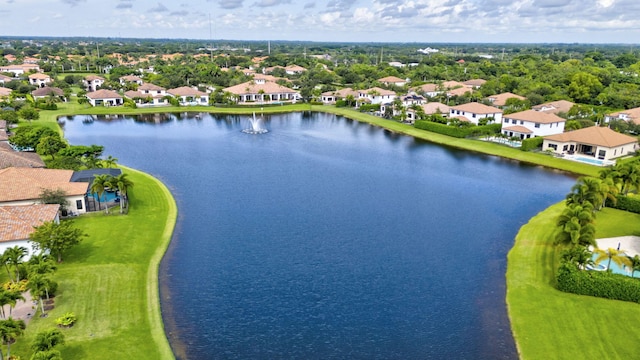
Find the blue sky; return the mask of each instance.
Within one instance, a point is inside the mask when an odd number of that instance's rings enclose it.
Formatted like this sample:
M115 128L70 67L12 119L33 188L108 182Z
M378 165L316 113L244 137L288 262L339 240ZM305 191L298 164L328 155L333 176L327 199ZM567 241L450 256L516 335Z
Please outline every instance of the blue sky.
M640 1L636 0L339 0L318 1L304 0L44 0L0 0L0 36L67 36L165 38L220 39L241 40L279 40L409 42L430 43L445 42L618 43L637 43L640 35Z

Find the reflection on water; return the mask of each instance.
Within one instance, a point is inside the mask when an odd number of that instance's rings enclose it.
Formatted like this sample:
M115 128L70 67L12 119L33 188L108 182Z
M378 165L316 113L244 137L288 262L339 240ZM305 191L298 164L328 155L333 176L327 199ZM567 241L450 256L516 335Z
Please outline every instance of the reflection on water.
M241 133L248 116L202 116L202 120L160 116L144 122L127 118L84 124L76 118L66 123L65 134L73 144L100 144L123 164L157 175L173 190L181 214L174 238L161 266L161 296L163 315L173 348L185 350L178 357L194 359L215 358L245 359L249 358L474 359L517 359L504 304L506 256L519 227L540 210L562 199L573 183L573 179L555 172L431 144L332 115L301 113L263 116L271 132L256 137Z

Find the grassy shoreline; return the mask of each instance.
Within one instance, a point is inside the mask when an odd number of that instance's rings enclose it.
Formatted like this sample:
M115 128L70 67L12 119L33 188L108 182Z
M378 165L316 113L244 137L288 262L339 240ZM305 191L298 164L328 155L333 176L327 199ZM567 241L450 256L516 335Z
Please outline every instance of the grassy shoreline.
M564 293L555 288L555 273L560 256L558 247L553 244L557 229L552 226L562 211L564 204L558 203L540 212L521 228L516 237L515 243L508 256L506 301L513 334L521 359L540 359L544 358L563 359L585 358L628 359L635 358L640 347L636 342L640 335L640 305L632 303ZM640 232L640 215L613 209L605 208L598 215L597 238L621 236Z
M276 107L254 108L171 107L134 109L119 107L115 108L95 107L73 103L61 104L59 110L42 112L40 123L58 129L57 122L58 117L78 115L137 114L171 112L203 112L217 114L285 113L289 112L312 111L331 113L386 129L393 132L410 136L438 144L475 152L492 155L580 175L596 176L600 168L595 166L573 162L538 153L524 152L497 144L480 141L454 138L417 129L410 125L383 119L349 109L315 105L301 104ZM167 224L162 235L166 242L159 244L149 263L145 284L147 304L146 309L153 341L159 345L162 358L174 358L169 346L161 317L158 280L158 266L166 250L177 219L177 208L175 208L175 201L166 187L160 183L162 189L175 212L167 214ZM514 323L519 323L520 314L511 310L512 306L509 301L510 286L515 288L518 284L509 281L514 268L519 268L519 260L511 258L510 252L507 274L507 302L514 335L518 349L521 354L521 330L516 330Z

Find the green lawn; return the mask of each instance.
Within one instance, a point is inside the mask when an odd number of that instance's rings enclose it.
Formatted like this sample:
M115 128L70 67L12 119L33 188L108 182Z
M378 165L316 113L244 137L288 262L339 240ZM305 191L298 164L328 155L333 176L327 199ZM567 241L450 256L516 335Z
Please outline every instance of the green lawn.
M156 179L134 170L125 169L135 186L130 191L131 209L128 215L120 216L116 207L113 215L83 216L73 220L90 236L66 254L55 276L60 289L55 301L56 306L47 318L34 318L27 328L26 335L14 346L15 352L27 360L30 356L28 346L37 332L53 327L55 318L68 311L75 312L78 318L77 325L64 331L68 344L61 348L63 359L172 359L173 355L165 335L159 307L158 282L158 266L171 237L177 214L176 205L168 189Z
M556 204L531 219L518 233L515 244L508 256L507 283L507 300L512 329L522 359L637 359L640 349L640 304L563 293L554 288L555 276L559 255L553 243L555 232L553 225L563 208L563 204ZM612 209L605 209L597 214L597 237L602 238L640 233L640 215Z

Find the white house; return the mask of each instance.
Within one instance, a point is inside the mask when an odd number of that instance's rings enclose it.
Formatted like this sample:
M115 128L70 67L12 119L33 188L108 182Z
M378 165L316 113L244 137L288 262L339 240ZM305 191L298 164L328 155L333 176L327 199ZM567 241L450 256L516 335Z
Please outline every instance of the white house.
M0 254L9 248L17 246L23 247L27 249L27 253L24 260L27 261L30 257L36 253L29 238L34 231L34 227L40 226L45 222L53 221L59 223L59 204L34 204L33 205L11 206L0 206Z
M207 106L209 102L209 97L207 93L198 90L190 87L185 86L181 87L167 90L168 94L178 99L181 106L193 106L198 105Z
M552 113L548 113L531 110L528 110L503 116L501 133L510 137L517 137L523 139L540 136L545 136L563 133L566 120Z
M502 122L502 110L500 109L475 102L469 103L451 107L449 113L450 118L461 116L476 125L478 125L480 119L493 118L488 120L488 123L497 123Z
M161 106L166 106L170 105L167 99L167 93L165 88L149 83L144 83L138 87L137 91L132 90L124 92L126 97L131 99L135 102L138 107Z
M37 204L41 203L40 199L43 190L62 190L66 195L69 210L76 213L86 213L86 201L85 197L89 186L88 182L71 182L74 171L70 170L35 168L19 167L10 167L0 170L0 206L17 206Z
M450 107L446 105L439 102L432 102L420 105L425 115L429 115L438 114L442 115L444 117L448 117L450 111ZM410 123L414 123L417 118L417 113L414 109L410 108L406 110L407 117L406 121Z
M14 78L1 74L0 75L0 84L5 84L13 80L15 80Z
M381 78L377 80L378 82L388 86L391 85L397 86L401 87L407 84L407 80L403 79L393 76L386 76L388 77Z
M474 89L478 89L487 82L483 79L471 79L469 80L463 82L463 83L465 87L473 88Z
M119 81L121 85L125 85L128 83L133 83L138 85L142 85L143 84L143 80L139 77L134 75L126 75L119 78Z
M550 113L556 114L561 113L568 113L575 104L575 103L565 100L558 100L537 105L532 107L533 110Z
M39 87L43 87L48 86L46 85L52 82L52 81L50 76L42 73L33 73L35 74L31 74L28 76L29 82L30 84Z
M333 91L328 91L321 94L321 101L325 104L335 104L339 100L344 99L348 96L353 96L354 100L358 98L358 91L354 90L351 88L345 88Z
M100 88L104 83L105 79L99 76L95 75L87 75L83 80L83 84L87 92L93 92Z
M396 93L392 91L383 89L378 87L374 87L372 88L358 91L358 98L366 100L372 104L380 104L392 102L396 98Z
M558 154L573 154L575 153L603 160L611 160L634 152L639 148L637 138L615 132L615 131L605 127L592 126L590 127L564 133L544 137L542 150L550 150Z
M115 91L105 89L102 89L92 92L86 94L86 97L92 106L118 106L123 104L123 97Z
M291 75L298 75L308 70L306 68L296 65L289 65L285 67L285 70L286 74Z
M445 89L440 85L431 83L427 84L424 84L414 88L412 88L412 91L423 95L429 97L434 97L444 92Z
M235 96L239 104L262 104L275 103L290 102L294 103L302 98L301 97L300 93L294 90L278 84L274 82L256 79L256 80L243 83L223 89L224 92L229 92Z
M618 120L631 121L636 124L640 124L640 107L636 107L638 108L634 108L608 114L604 119L605 123L607 123L612 120Z

